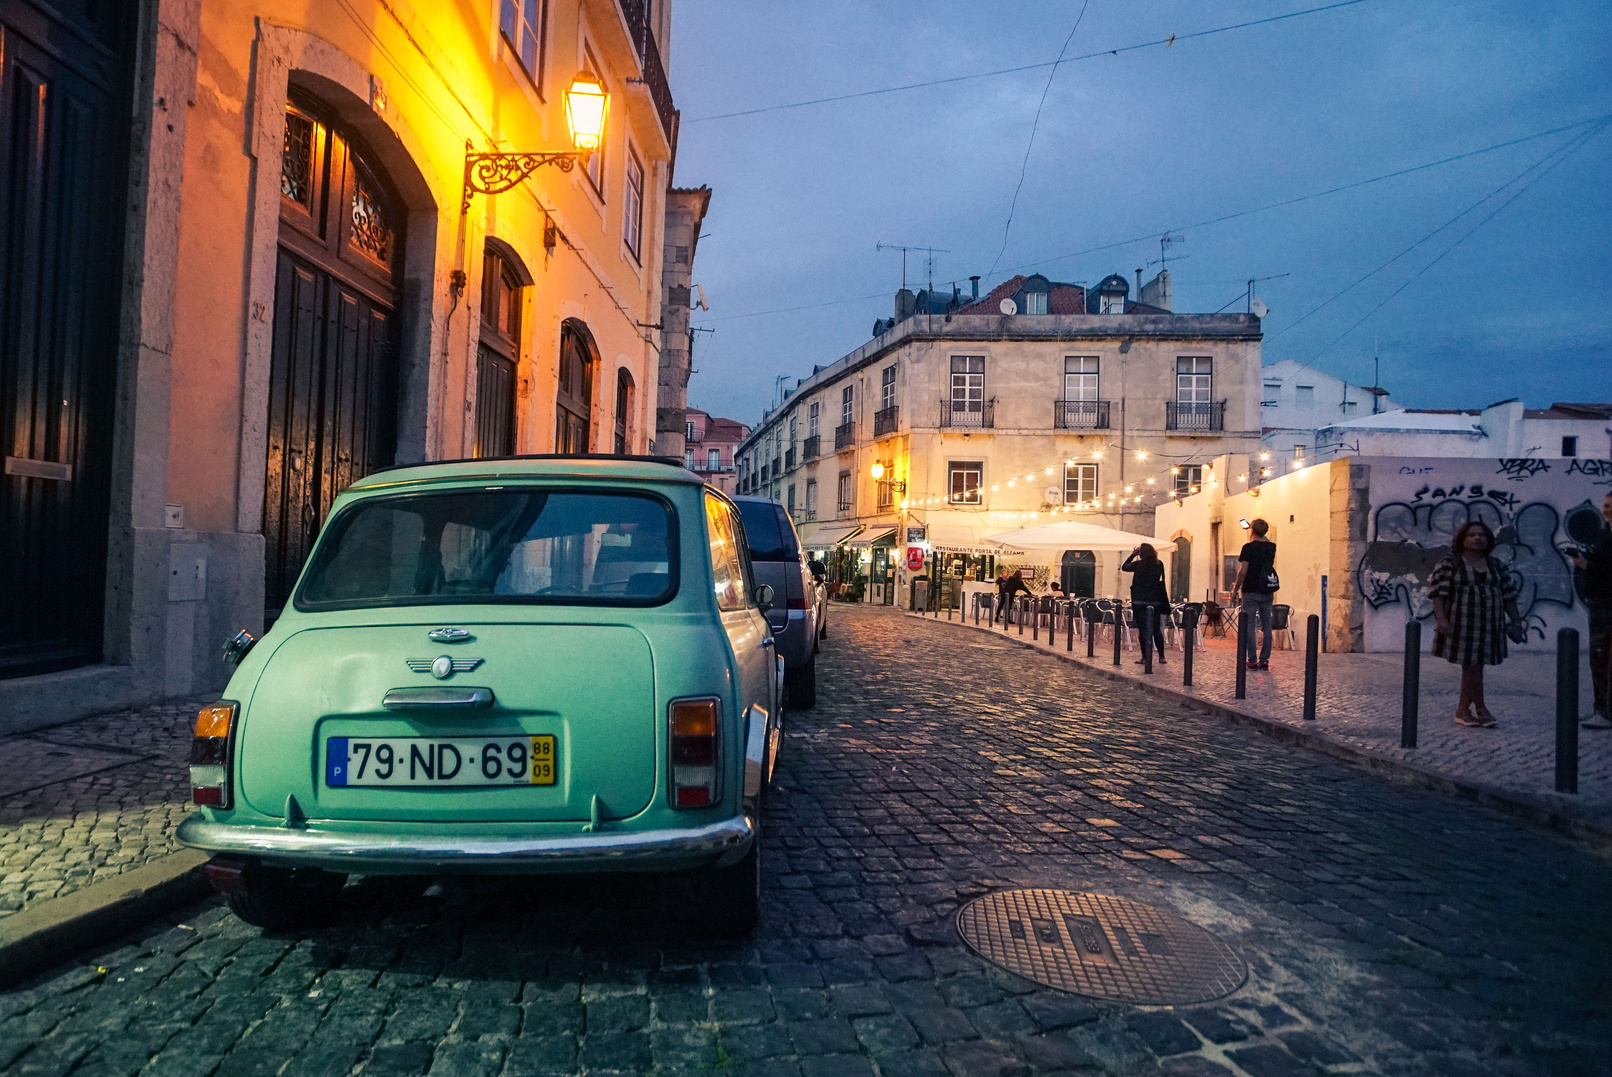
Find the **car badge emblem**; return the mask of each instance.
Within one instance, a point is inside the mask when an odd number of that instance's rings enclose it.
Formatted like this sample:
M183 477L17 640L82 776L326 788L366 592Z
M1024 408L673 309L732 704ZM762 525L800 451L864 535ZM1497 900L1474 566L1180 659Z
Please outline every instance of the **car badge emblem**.
M428 631L428 638L435 642L446 643L458 643L471 641L474 637L467 629L456 627L442 627Z
M413 659L405 660L408 667L415 673L429 673L437 679L444 680L456 673L470 672L479 667L484 661L480 658L457 658L447 655L442 655L435 658Z

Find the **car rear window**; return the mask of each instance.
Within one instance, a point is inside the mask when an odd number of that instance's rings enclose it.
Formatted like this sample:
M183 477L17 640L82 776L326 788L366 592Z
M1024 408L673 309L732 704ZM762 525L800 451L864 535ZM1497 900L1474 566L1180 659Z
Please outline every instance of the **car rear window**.
M738 501L738 505L752 561L785 561L793 559L798 555L793 547L792 536L786 533L780 524L778 507L775 503L762 501Z
M307 611L425 604L521 602L596 605L651 605L667 600L676 590L676 517L669 503L650 495L508 487L502 490L423 494L365 500L339 513L322 537L295 598L296 608Z

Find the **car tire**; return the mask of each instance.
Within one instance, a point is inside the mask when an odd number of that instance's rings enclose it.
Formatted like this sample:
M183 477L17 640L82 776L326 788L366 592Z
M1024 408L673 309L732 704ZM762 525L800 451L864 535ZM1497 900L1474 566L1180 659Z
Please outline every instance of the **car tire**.
M748 936L755 929L759 916L759 852L761 840L758 833L745 857L730 867L710 869L694 881L694 896L701 933L716 938L736 939Z
M788 706L793 709L813 709L816 703L815 651L805 664L793 670L786 669L785 678Z
M282 930L307 924L330 912L348 876L310 868L288 869L257 866L247 875L245 890L227 895L228 904L235 915L244 921L267 930Z

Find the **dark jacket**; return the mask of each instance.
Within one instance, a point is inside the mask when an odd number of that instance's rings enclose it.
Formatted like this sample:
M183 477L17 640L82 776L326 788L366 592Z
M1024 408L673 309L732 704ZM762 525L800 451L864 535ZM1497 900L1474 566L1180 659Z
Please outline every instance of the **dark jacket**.
M1122 571L1133 573L1131 588L1131 598L1134 603L1168 604L1168 600L1162 560L1157 558L1150 563L1144 561L1139 553L1134 553L1121 565Z
M1009 576L999 581L997 586L999 597L1005 599L1010 598L1016 593L1021 592L1027 594L1031 593L1030 589L1019 576Z
M1578 592L1587 609L1590 622L1597 626L1612 625L1612 537L1603 534L1599 542L1583 551L1585 564L1583 568L1575 568L1574 574Z

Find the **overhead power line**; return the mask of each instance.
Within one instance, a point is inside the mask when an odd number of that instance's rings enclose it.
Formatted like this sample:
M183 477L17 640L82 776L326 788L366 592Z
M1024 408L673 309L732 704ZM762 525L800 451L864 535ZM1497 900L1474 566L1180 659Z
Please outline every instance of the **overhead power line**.
M1276 16L1234 24L1186 34L1172 34L1163 38L1046 62L1019 66L806 100L686 119L681 122L688 124L735 118L907 91L924 88L1025 72L1155 47L1170 47L1179 42L1352 6L1368 0L1341 0L1339 2Z

